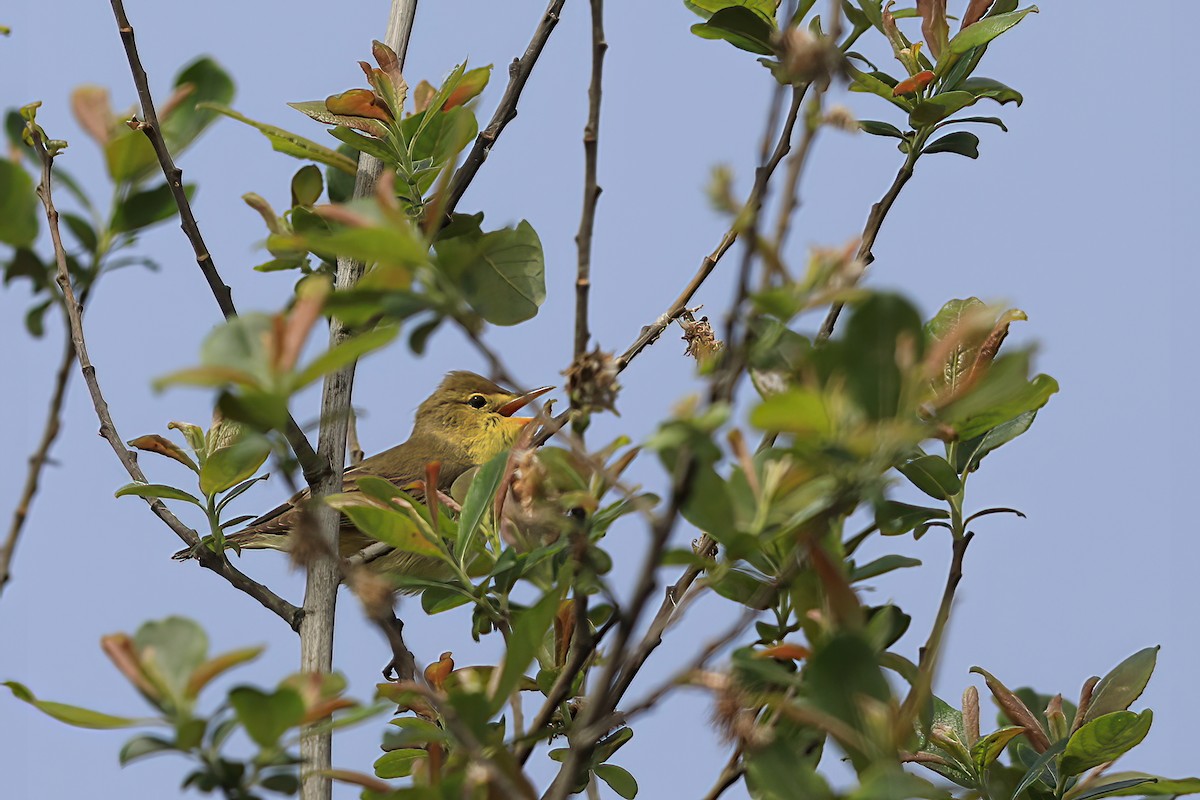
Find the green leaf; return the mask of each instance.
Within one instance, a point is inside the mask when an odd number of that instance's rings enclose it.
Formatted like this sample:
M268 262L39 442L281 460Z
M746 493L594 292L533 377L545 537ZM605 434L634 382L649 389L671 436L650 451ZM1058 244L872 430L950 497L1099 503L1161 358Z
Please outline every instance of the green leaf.
M974 104L977 98L969 92L963 91L950 91L929 98L919 102L910 114L909 120L913 128L921 128L940 122L963 108Z
M45 334L44 321L44 317L45 313L54 302L54 298L50 298L29 308L25 315L24 322L27 331L35 338L40 338Z
M886 122L871 120L860 120L858 123L860 129L865 132L872 135L889 137L903 140L905 137L903 132L895 126Z
M404 512L391 508L386 508L365 499L358 494L334 494L324 499L327 504L339 510L348 517L360 531L371 538L389 545L401 551L425 556L442 557L442 551L424 536L416 522Z
M984 77L970 77L960 83L958 89L970 93L979 99L986 98L991 99L1001 104L1015 102L1018 107L1023 103L1023 95L1016 90L996 80Z
M944 422L954 428L961 439L969 439L982 434L1027 412L1039 410L1059 388L1057 381L1047 375L1037 375L1031 380L1026 377L1029 369L1029 353L1016 353L997 358L984 375L965 395L942 409L941 417Z
M728 6L713 13L706 22L694 24L690 29L692 33L702 38L716 40L725 40L739 49L762 55L772 55L773 51L770 42L774 29L773 18L770 22L761 15L743 6Z
M489 322L498 325L513 325L534 317L545 298L544 257L541 242L531 225L523 220L514 228L506 228L477 236L466 235L436 242L435 247L440 268L457 283L471 307Z
M158 683L164 686L173 698L184 698L193 673L207 660L208 638L203 629L193 620L177 616L172 616L162 620L147 622L140 627L134 637L134 646L142 662L143 669Z
M864 697L871 698L885 705L891 701L891 691L879 665L875 651L862 637L849 633L834 633L826 643L816 649L805 668L804 675L809 692L807 697L813 705L847 724L856 731L867 732L871 725L863 701ZM870 761L866 754L847 748L847 753L858 770Z
M215 120L216 116L208 106L212 104L228 104L234 98L235 90L232 78L212 58L202 57L188 65L176 76L174 84L175 88L190 87L190 93L161 120L163 138L173 154L177 154L198 137L201 132Z
M595 767L594 772L597 777L602 780L617 794L626 800L631 800L636 797L638 790L638 785L632 774L623 768L612 764L602 764Z
M926 154L940 153L944 152L958 154L975 160L979 155L978 149L979 139L975 134L965 131L955 131L935 140L924 148L922 152Z
M299 792L300 786L300 778L296 775L289 773L276 773L259 779L259 786L266 790L285 795L295 795Z
M1091 703L1085 715L1085 721L1093 720L1115 711L1125 711L1142 694L1148 683L1154 670L1159 646L1143 648L1124 660L1106 675L1095 687Z
M1035 13L1039 10L1035 5L1023 10L1002 14L987 17L961 31L949 41L949 52L954 55L962 55L972 48L987 44L1017 24L1029 13Z
M900 535L921 527L932 521L949 519L949 512L943 509L924 507L888 500L877 505L875 511L875 522L883 535Z
M154 722L149 720L114 716L75 706L49 701L38 700L28 688L16 681L7 681L2 684L10 689L16 698L32 705L52 718L76 727L92 729L111 729L140 726Z
M956 469L962 474L974 470L985 455L1018 437L1029 428L1036 417L1037 411L1030 411L1019 415L1015 418L993 428L986 433L969 440L960 443L956 460Z
M773 22L777 3L773 0L684 0L685 7L706 19L720 10L731 7L744 7L756 13L766 21Z
M222 654L199 665L192 673L186 688L187 695L194 698L215 678L229 670L253 660L259 656L265 648L261 646L252 646L233 650Z
M509 454L505 452L494 457L477 471L469 486L459 519L459 531L454 550L455 557L461 565L465 556L469 552L483 517L492 504L501 481Z
M720 596L751 608L761 610L771 607L774 593L769 583L759 576L738 568L731 568L708 579L708 585Z
M421 604L422 610L429 615L433 615L457 608L472 601L472 597L456 586L436 586L425 589L421 594Z
M382 779L391 779L407 777L411 775L418 761L429 756L425 749L399 749L385 753L374 762L375 775Z
M352 337L337 344L317 357L298 373L293 382L293 392L328 374L356 361L365 355L390 343L399 334L399 328L395 326L381 326Z
M1028 788L1043 778L1049 768L1050 763L1055 760L1067 745L1067 740L1063 739L1054 743L1031 764L1014 791L1011 796L1015 800Z
M218 494L251 477L267 459L271 451L270 441L265 437L257 435L247 435L240 440L209 454L201 471L199 480L201 491L209 496Z
M796 388L768 397L753 410L750 417L751 424L763 431L774 431L821 438L830 435L832 428L824 397L817 391L805 388Z
M957 472L944 458L934 455L927 455L916 458L896 468L915 486L923 492L937 500L947 500L962 491L962 484Z
M158 161L152 145L143 131L130 129L122 125L104 145L104 151L107 169L114 183L132 183L144 178L157 167Z
M858 582L879 576L898 569L920 566L922 562L917 559L896 554L887 554L864 565L856 567L849 575L850 582Z
M376 137L383 140L388 134L387 126L375 119L363 117L338 114L329 111L325 101L321 100L314 101L290 102L287 105L313 119L328 125L340 125L357 129Z
M1104 774L1093 788L1097 790L1106 789L1104 796L1176 796L1200 793L1200 778L1194 777L1175 779L1170 779L1139 772L1122 771ZM1086 798L1067 792L1066 800L1086 800ZM1133 784L1126 784L1125 781L1140 780L1139 788L1135 789ZM1118 789L1116 784L1123 784Z
M296 158L313 161L333 168L351 177L356 174L357 164L355 160L339 152L301 136L289 132L280 128L255 121L223 105L216 103L207 103L199 106L203 109L211 110L256 128L269 140L274 150Z
M897 83L891 76L879 71L867 72L861 71L846 63L846 69L852 80L849 90L858 92L871 93L883 98L891 103L907 112L911 111L913 106L911 101L903 97L896 96L893 91Z
M203 505L200 500L186 491L170 486L162 484L136 483L126 484L115 492L115 497L134 496L149 498L180 500L192 503L199 506Z
M920 315L908 301L894 294L877 293L855 306L845 327L845 333L840 343L843 349L847 386L861 408L873 419L887 419L895 416L899 409L902 374L896 359L902 340L911 345L914 360L921 360L924 340Z
M154 754L178 750L174 743L160 737L149 735L140 735L131 739L124 744L119 753L119 763L123 767L134 761Z
M510 636L501 675L491 700L492 707L496 710L502 707L517 686L541 645L547 632L552 624L559 607L560 598L557 592L547 592L535 605L524 610L517 616Z
M1118 711L1103 715L1084 724L1068 740L1060 766L1065 775L1077 775L1091 768L1114 760L1141 742L1150 730L1153 716L1152 711L1148 709L1138 714L1128 711Z
M990 124L1001 128L1004 132L1008 132L1008 128L1001 118L989 116L972 116L970 117L963 117L950 120L945 124L962 124L969 123Z
M151 189L132 194L115 207L110 227L113 233L125 233L143 229L171 218L177 214L178 210L174 197L168 184L164 183ZM184 185L185 194L191 200L195 193L195 185Z
M1136 787L1155 783L1157 779L1151 776L1124 779L1115 781L1111 780L1111 776L1102 776L1097 783L1092 784L1082 791L1078 792L1071 791L1064 796L1064 800L1091 800L1123 794L1155 794L1152 792L1136 792L1128 791Z
M1024 728L1017 726L1007 726L981 737L971 748L972 759L978 772L982 775L992 763L997 760L1011 740L1024 733Z
M36 239L38 231L38 206L39 202L34 190L33 180L25 170L16 162L0 158L0 241L18 248L31 246Z
M262 748L273 748L277 746L281 737L286 731L300 723L305 713L304 701L295 689L284 687L271 694L267 694L254 687L240 686L229 691L229 701L241 723L252 740Z
M321 171L316 165L308 164L300 168L295 174L291 182L291 206L312 206L318 201L323 191L324 186Z

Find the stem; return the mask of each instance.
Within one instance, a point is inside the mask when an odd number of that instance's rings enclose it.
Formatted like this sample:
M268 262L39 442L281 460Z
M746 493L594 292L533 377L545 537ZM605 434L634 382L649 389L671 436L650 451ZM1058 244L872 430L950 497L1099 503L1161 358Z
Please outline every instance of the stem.
M517 115L517 104L527 81L550 35L558 22L565 0L551 0L523 55L509 64L509 81L499 104L488 126L480 132L464 162L453 175L446 202L442 210L442 220L448 220L488 155L492 147L504 129Z
M734 225L725 233L715 249L703 259L698 270L677 298L659 318L644 328L637 338L618 360L618 370L624 370L633 359L648 346L655 342L672 321L685 312L692 298L703 283L711 274L722 257L737 240L741 231L736 219ZM780 163L790 150L792 133L799 113L801 103L808 86L804 85L795 88L787 117L771 154L756 170L754 184L738 218L749 212L756 213L762 204L768 181Z
M353 382L356 362L324 376L318 454L329 464L329 472L312 486L312 511L316 536L327 545L329 552L337 553L341 513L321 502L325 496L342 490ZM301 672L329 673L332 669L334 618L337 591L341 578L341 564L338 558L314 559L308 568L300 632ZM301 800L331 800L332 781L323 774L331 768L331 732L325 731L304 737L301 742L301 756L305 761L308 774L301 787ZM384 42L397 54L399 68L403 68L418 0L392 0ZM354 198L371 197L383 165L377 159L363 154L359 159ZM334 281L335 291L346 291L357 282L365 267L362 263L339 256ZM341 319L335 316L330 320L330 347L336 347L351 334Z
M182 183L182 170L176 166L163 138L148 81L136 46L134 30L127 17L122 0L110 0L142 107L143 121L137 125L146 135L153 147L180 214L181 227L192 246L199 267L219 307L226 319L238 316L231 290L218 273L201 233ZM329 462L319 458L299 426L289 414L284 433L300 464L310 486L330 472Z
M720 774L712 789L704 796L704 800L717 800L725 791L736 783L746 771L742 760L742 748L738 747L732 755Z
M582 215L576 239L578 254L576 289L576 315L574 356L577 361L586 350L590 336L588 321L588 302L590 287L591 250L596 207L601 190L597 183L598 141L602 86L603 59L607 48L603 27L603 0L590 0L592 21L591 35L592 47L592 73L588 92L589 102L589 113L583 136L585 159L585 172Z
M109 444L133 481L148 482L133 453L126 448L114 424L88 353L82 322L82 307L73 292L59 225L59 214L53 203L51 178L53 158L47 150L39 132L35 129L33 133L33 145L42 162L41 184L38 191L44 207L56 260L56 282L62 292L74 352L100 424L100 434ZM231 585L254 598L294 628L299 624L300 610L277 595L267 587L254 581L231 565L223 553L215 553L205 548L197 548L199 564L225 578ZM196 532L184 525L160 500L146 498L150 508L187 546L195 548L200 539Z
M28 459L29 466L21 496L13 515L12 521L6 541L0 549L0 595L11 578L11 566L18 540L26 523L33 499L38 490L41 473L48 459L50 449L58 436L61 428L61 413L71 372L71 367L75 359L75 351L69 327L64 336L64 351L55 375L54 386L42 435L37 447Z
M903 188L913 174L915 164L920 154L920 149L925 140L919 133L913 143L905 161L897 173L892 183L879 201L873 204L863 231L856 259L864 268L872 263L874 259L872 249L883 223ZM833 304L821 326L817 338L818 343L829 339L845 303L839 301Z

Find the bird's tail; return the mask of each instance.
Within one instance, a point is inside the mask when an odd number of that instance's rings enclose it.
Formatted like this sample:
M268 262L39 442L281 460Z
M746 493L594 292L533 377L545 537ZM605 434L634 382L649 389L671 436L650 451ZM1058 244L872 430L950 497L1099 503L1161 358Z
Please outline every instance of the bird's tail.
M243 549L270 549L286 551L288 547L288 539L286 535L249 530L230 535L225 537L225 549L239 551ZM178 551L172 555L173 560L184 561L197 557L197 548L210 546L208 537L196 546Z

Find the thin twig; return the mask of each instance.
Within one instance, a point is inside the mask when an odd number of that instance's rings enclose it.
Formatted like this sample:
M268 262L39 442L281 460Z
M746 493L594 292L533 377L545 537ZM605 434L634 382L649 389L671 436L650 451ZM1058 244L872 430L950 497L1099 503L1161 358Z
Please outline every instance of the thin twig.
M717 800L723 793L737 782L745 772L745 767L742 761L742 749L740 745L734 752L718 777L714 785L704 797L703 800Z
M914 143L904 163L897 173L892 183L880 200L873 205L866 221L857 253L855 258L864 268L872 263L874 259L872 249L884 221L904 186L913 175L914 166L919 155L919 147ZM817 342L824 342L830 338L844 304L838 301L830 309L818 332Z
M603 25L603 0L590 0L591 14L592 69L588 92L589 112L583 135L585 158L585 172L581 220L576 238L578 253L574 357L577 361L587 350L590 335L588 317L593 232L597 202L602 190L597 183L598 143L602 88L603 59L608 46L605 40Z
M61 413L71 372L71 367L75 359L75 348L68 329L65 336L64 351L56 373L48 412L42 435L37 447L28 460L29 466L24 487L14 514L7 538L0 550L0 594L11 579L11 567L17 543L29 514L32 502L38 490L40 476L49 456L49 452L61 429Z
M488 364L489 375L490 379L515 391L520 391L524 384L515 378L496 351L484 340L479 332L473 329L466 321L453 317L466 337Z
M623 370L643 350L657 339L675 319L685 312L693 297L703 283L711 274L722 257L738 239L741 225L735 221L734 225L725 233L715 249L703 259L696 273L676 299L659 318L644 328L636 339L617 361L618 370ZM756 170L754 184L738 218L751 209L756 214L764 199L767 183L777 167L790 150L792 135L807 85L794 88L790 107L774 149L769 156Z
M918 679L913 685L903 703L900 720L910 720L914 718L919 708L927 699L932 686L933 674L952 607L957 587L963 576L963 564L968 545L975 535L968 531L964 535L954 537L952 545L952 557L942 595L928 639L919 651Z
M115 427L88 354L82 323L82 309L73 291L59 228L59 215L53 203L51 177L53 158L47 151L39 133L33 133L33 144L42 162L42 177L39 192L46 214L57 264L56 281L62 292L74 351L100 423L100 435L106 439L132 479L143 483L148 482L133 453L126 448ZM237 589L249 595L280 617L294 629L298 626L302 615L300 609L284 600L265 586L253 580L232 566L223 554L198 546L200 539L196 532L184 525L160 500L146 498L151 510L188 546L195 548L200 565L222 576Z
M551 0L538 25L523 55L509 64L509 81L498 106L489 124L479 133L471 150L460 167L455 172L451 181L445 205L441 208L442 219L448 219L489 154L492 147L504 129L517 115L517 105L526 83L550 35L558 22L565 0Z
M182 171L175 163L162 135L148 80L136 46L134 30L127 17L122 0L110 0L141 104L143 120L136 126L146 134L152 145L180 214L181 227L192 246L198 265L221 311L227 320L238 315L230 287L224 282L217 270L200 231L182 182ZM320 459L294 419L289 415L284 433L300 464L310 486L330 471L328 461Z

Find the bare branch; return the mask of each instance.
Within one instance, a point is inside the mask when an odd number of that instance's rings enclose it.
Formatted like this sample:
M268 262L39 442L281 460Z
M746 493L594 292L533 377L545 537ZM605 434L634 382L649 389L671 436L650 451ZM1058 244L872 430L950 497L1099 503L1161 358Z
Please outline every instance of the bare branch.
M874 260L872 249L883 223L903 188L913 174L914 166L919 155L919 148L914 144L905 160L888 189L879 201L873 205L864 228L856 257L857 261L866 267ZM831 307L818 332L817 341L824 342L831 336L844 303L838 302Z
M734 752L718 777L714 785L704 797L703 800L717 800L723 793L737 782L745 772L745 767L742 761L742 750L739 746Z
M231 290L218 273L199 228L183 186L181 169L175 164L162 135L147 77L136 46L134 30L127 17L122 0L110 0L142 107L143 120L137 124L152 144L165 178L179 211L182 229L192 246L197 262L219 307L226 319L237 316ZM284 433L298 460L310 486L330 471L328 462L320 459L294 419L289 415Z
M523 55L509 64L509 82L491 121L477 137L463 164L454 172L445 204L441 210L443 219L448 219L489 154L491 148L504 129L517 115L517 105L526 83L550 35L558 22L565 0L551 0L538 25Z
M576 239L578 254L576 290L576 317L574 357L577 361L587 349L590 336L588 321L588 301L590 288L591 255L596 206L601 190L597 183L599 123L602 94L603 59L607 48L603 27L603 0L590 0L591 12L592 69L588 93L589 101L589 113L583 136L585 159L585 172L582 215Z
M0 549L0 594L11 578L11 567L17 543L29 514L32 502L38 490L40 476L49 456L49 452L61 429L61 413L75 355L74 345L68 328L65 335L64 351L54 379L53 390L42 435L37 447L28 460L29 466L25 482L5 543Z
M126 448L115 427L88 354L82 323L82 309L73 291L60 232L58 212L53 203L51 176L53 158L47 150L40 134L34 131L33 144L42 161L42 175L39 193L45 210L56 259L57 270L56 281L62 292L74 351L100 423L100 433L109 443L133 481L148 482L137 462L135 454ZM151 510L189 547L195 547L200 564L225 578L231 585L254 598L294 628L299 625L301 610L282 599L265 586L253 580L232 566L223 554L198 546L200 539L196 532L186 526L159 500L146 498Z
M697 272L676 299L659 318L644 328L636 339L618 360L618 370L622 370L645 348L656 341L669 325L686 310L696 292L713 271L722 257L737 240L740 233L739 223L735 221L734 225L726 232L714 250L703 259ZM791 149L791 139L803 97L809 87L805 84L794 88L787 116L773 150L756 170L754 184L738 219L748 212L756 214L764 199L768 181L779 164Z

